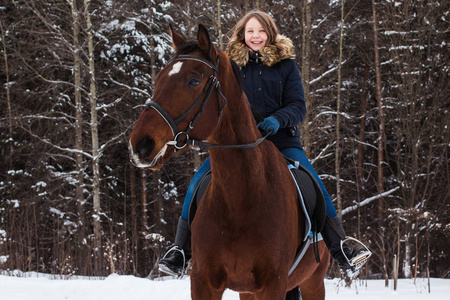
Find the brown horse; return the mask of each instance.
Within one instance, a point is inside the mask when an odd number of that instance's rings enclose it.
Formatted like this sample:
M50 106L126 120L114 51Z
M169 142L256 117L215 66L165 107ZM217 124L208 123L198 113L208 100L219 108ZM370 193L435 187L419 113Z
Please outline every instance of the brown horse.
M323 241L319 242L319 254L322 262L317 264L311 247L294 272L288 276L288 271L303 240L305 217L299 207L296 186L281 154L273 144L265 140L259 144L254 141L261 141L262 137L251 114L251 110L231 62L223 51L218 51L211 42L207 30L200 24L196 41L187 41L171 28L171 33L176 54L156 77L156 88L152 100L147 102L146 108L141 114L130 137L131 158L135 165L155 170L160 168L174 152L189 144L209 145L212 171L212 180L199 206L192 225L192 253L191 292L193 300L221 299L224 290L228 288L240 293L240 299L254 299L285 300L286 292L300 285L303 299L325 299L324 278L329 262L329 253Z

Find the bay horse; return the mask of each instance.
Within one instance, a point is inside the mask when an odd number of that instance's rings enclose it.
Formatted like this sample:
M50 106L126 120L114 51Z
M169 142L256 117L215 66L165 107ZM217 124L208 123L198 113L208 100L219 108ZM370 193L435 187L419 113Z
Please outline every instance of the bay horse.
M207 30L203 25L199 25L197 40L187 40L170 27L175 55L158 74L153 98L147 102L130 136L129 144L131 160L136 166L157 170L177 151L188 145L198 145L210 147L212 179L198 207L192 226L192 249L191 294L194 300L221 299L226 288L239 292L241 300L284 300L287 292L299 286L303 299L325 299L324 278L329 262L329 253L323 241L319 242L319 254L321 263L316 262L312 247L308 251L291 275L287 273L304 238L304 214L300 209L296 187L283 156L271 142L264 140L252 115L250 106L237 77L238 71L223 51L218 51L211 41Z

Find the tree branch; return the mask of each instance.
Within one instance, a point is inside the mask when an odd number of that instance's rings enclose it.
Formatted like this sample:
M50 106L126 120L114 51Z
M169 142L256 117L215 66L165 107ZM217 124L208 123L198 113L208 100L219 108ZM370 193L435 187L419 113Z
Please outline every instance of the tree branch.
M382 198L391 194L396 191L401 187L399 186L396 187L390 190L374 196L366 199L357 204L353 206L348 207L342 210L342 215L351 212L355 210L359 207L361 207L370 203L375 200Z

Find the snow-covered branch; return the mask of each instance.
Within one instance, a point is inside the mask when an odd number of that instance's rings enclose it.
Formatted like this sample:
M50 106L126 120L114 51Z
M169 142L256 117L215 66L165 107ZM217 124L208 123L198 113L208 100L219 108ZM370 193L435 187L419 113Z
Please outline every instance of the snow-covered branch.
M51 146L61 151L73 153L79 153L85 156L90 159L94 158L93 157L92 155L88 153L77 149L61 147L52 143L52 142L37 135L28 129L22 126L19 127L28 133L32 136L36 138L42 142Z
M322 74L318 77L310 81L310 83L311 85L319 81L331 73L337 70L338 68L338 66L337 66L328 70ZM342 60L341 66L345 64L347 61L348 60L344 60L343 62Z
M390 190L374 196L366 199L357 204L346 208L342 210L342 215L346 214L355 210L359 207L361 207L370 203L376 200L389 195L396 191L401 187L399 186L396 187Z
M335 140L332 144L328 144L327 146L323 148L321 152L317 156L312 159L311 160L311 164L313 164L314 166L315 161L316 161L329 155L330 154L325 154L329 148L335 145L336 144Z
M110 75L109 78L113 83L114 83L122 87L124 87L128 89L129 90L138 92L144 95L145 95L150 98L151 96L147 91L140 89L136 87L125 84L113 79Z

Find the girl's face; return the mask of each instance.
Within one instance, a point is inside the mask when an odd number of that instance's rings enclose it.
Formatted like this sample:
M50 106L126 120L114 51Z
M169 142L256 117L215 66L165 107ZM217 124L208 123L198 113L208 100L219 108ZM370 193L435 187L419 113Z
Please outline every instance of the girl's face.
M266 31L257 19L253 17L246 23L245 28L245 41L246 45L254 51L258 51L264 47L268 37Z

